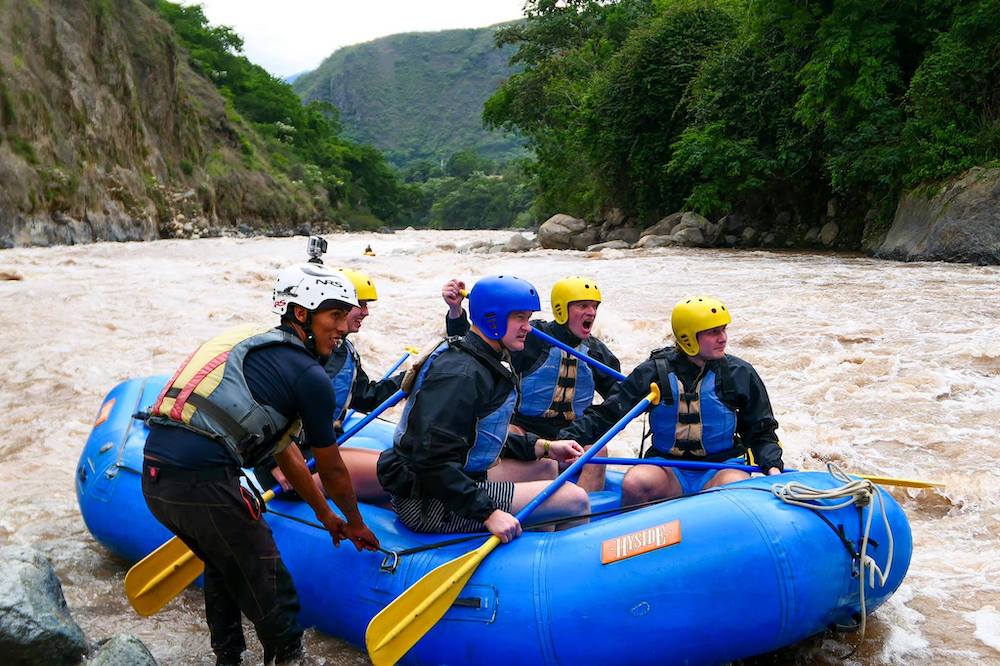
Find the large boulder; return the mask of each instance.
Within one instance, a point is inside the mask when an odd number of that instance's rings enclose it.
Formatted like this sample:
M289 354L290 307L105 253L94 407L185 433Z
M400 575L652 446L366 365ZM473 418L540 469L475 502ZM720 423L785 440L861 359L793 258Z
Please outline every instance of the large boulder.
M670 236L652 235L648 235L643 237L632 247L635 249L650 249L660 247L667 247L675 244Z
M628 226L624 226L612 229L606 233L602 233L602 237L604 241L623 241L627 244L630 245L638 241L640 237L640 230L634 227Z
M584 220L564 214L556 214L551 217L540 226L538 233L538 241L543 248L550 249L569 249L573 247L573 238L586 230L588 225ZM582 245L581 249L594 242L592 239L589 243Z
M900 202L892 224L884 240L874 251L876 257L905 260L937 260L985 264L1000 264L1000 168L987 168L976 167L943 185L929 196L916 192L907 193Z
M5 666L44 664L77 664L87 648L84 633L71 616L62 591L61 585L48 559L29 546L8 546L0 549L0 651Z
M538 244L536 240L528 238L522 234L518 233L511 236L511 237L503 246L503 251L510 252L523 252L532 250L537 248Z
M653 225L643 230L641 235L644 237L653 235L658 236L667 236L671 234L676 226L679 224L684 215L684 212L677 212L663 218Z
M580 250L584 250L591 245L597 243L600 239L600 227L585 227L582 231L572 236L570 240L570 245L571 249Z

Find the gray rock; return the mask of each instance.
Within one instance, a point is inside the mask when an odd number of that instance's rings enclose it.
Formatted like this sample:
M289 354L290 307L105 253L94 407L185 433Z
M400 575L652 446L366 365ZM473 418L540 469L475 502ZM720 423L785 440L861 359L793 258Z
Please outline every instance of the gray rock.
M459 246L456 251L461 254L479 253L487 250L493 247L493 243L489 241L475 241Z
M790 222L792 218L792 214L786 211L783 211L776 216L775 221L775 225L780 226L785 226Z
M806 233L804 238L804 242L808 244L813 244L818 242L820 233L820 228L816 226L812 226Z
M584 250L591 245L595 244L599 239L600 229L597 227L586 227L580 232L571 236L570 241L570 248L577 250Z
M538 240L542 248L553 249L569 249L573 246L572 238L586 229L587 225L585 221L565 214L556 214L551 217L540 226L538 233ZM585 247L591 242L581 246Z
M746 225L746 223L742 216L734 213L724 217L719 220L719 223L722 227L724 233L727 234L737 235Z
M640 230L630 226L623 226L602 234L603 241L623 241L630 245L638 241L640 237Z
M538 247L538 244L536 240L530 239L521 234L514 234L502 247L503 250L507 252L522 252L532 250Z
M828 247L832 246L839 232L839 228L836 223L831 221L824 224L819 233L819 240L823 245Z
M647 236L643 236L638 242L633 245L633 249L650 249L660 247L674 246L673 238L669 236L653 235L649 235Z
M705 238L701 229L697 227L685 227L673 233L670 237L674 244L689 247L700 247L705 245Z
M87 647L83 631L72 618L62 592L61 585L48 559L29 546L8 546L0 549L0 650L5 666L40 664L74 664L79 662Z
M829 218L834 218L837 214L838 202L837 198L831 198L827 203L826 210L827 208L826 216Z
M745 227L741 235L741 245L751 246L755 243L758 235L758 233L756 229L752 227Z
M252 228L248 225L244 223L240 223L237 228L239 232L245 236L253 236L254 232Z
M138 638L127 634L120 634L105 642L94 656L87 662L87 666L156 666L157 662L148 649Z
M875 249L874 256L904 260L937 260L995 265L1000 263L1000 168L987 168L976 167L947 182L930 196L909 191L900 201L892 224L883 242Z
M726 247L736 247L739 241L739 237L735 235L730 234L726 234L723 238L723 245Z
M655 224L643 230L641 234L643 237L652 235L663 236L669 236L681 220L684 214L683 212L677 212L661 219Z
M771 233L767 233L763 238L761 242L763 246L767 247L771 247L775 244L776 236L773 232Z
M605 224L610 228L615 228L624 225L626 220L626 214L619 208L615 207L610 209L605 216Z
M620 249L627 249L631 248L632 244L623 240L611 240L589 246L585 249L589 251L600 251L606 249L611 249L615 250Z

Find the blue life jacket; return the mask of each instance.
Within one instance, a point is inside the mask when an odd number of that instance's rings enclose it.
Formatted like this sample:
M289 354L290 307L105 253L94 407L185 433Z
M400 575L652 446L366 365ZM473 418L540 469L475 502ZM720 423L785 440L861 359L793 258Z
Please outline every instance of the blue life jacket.
M515 387L500 406L496 410L477 420L475 440L467 455L463 470L468 473L483 473L498 459L507 439L508 427L517 402L517 391ZM429 355L421 368L411 389L410 395L394 434L393 443L398 444L406 430L409 414L415 397L423 384L427 373L436 358L450 348L450 341L444 341Z
M568 421L572 421L583 413L593 402L595 386L593 373L589 365L556 347L551 347L545 360L534 370L522 377L521 384L521 401L517 411L521 415L534 417L553 418L561 417ZM586 354L587 346L582 342L576 349Z
M335 396L334 414L336 421L341 421L350 404L360 364L360 358L352 343L345 338L342 343L346 356L342 367L330 378Z
M651 411L649 419L653 449L663 456L693 458L709 461L725 460L742 454L745 449L735 440L737 420L736 413L720 399L717 390L717 373L713 370L707 370L691 391L687 391L674 372L669 372L667 378L669 389L668 400L663 401Z

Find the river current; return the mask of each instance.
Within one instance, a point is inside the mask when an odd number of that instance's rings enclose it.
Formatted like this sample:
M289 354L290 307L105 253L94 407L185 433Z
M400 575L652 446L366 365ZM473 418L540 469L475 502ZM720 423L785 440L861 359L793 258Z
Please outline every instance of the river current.
M891 489L908 513L914 536L913 562L902 588L870 618L866 639L845 662L840 658L857 645L853 635L819 637L754 662L774 664L1000 664L1000 470L996 463L1000 417L1000 268L934 263L896 263L840 254L674 249L588 253L537 250L522 254L458 254L454 249L474 240L506 240L510 232L405 231L394 234L331 235L327 263L365 270L377 283L380 298L355 341L370 375L378 376L410 345L423 346L444 328L440 285L451 276L471 281L484 274L515 274L533 281L545 298L554 280L582 273L596 278L605 296L594 331L620 358L626 372L669 341L669 311L681 297L704 293L722 298L733 314L728 351L753 363L768 386L788 467L816 469L833 460L847 471L944 482L941 490ZM172 372L197 343L234 324L269 321L271 284L278 267L304 259L305 239L215 239L0 250L0 406L0 499L0 544L32 543L54 562L72 613L93 642L125 631L141 638L164 664L213 664L200 590L189 590L157 616L144 619L132 612L122 593L126 566L94 541L82 523L74 491L74 468L104 394L124 378ZM341 641L311 631L306 634L310 664L366 664L365 655ZM612 455L634 455L642 426L635 424L610 444ZM259 660L259 648L248 626L248 641ZM369 243L377 256L361 256Z

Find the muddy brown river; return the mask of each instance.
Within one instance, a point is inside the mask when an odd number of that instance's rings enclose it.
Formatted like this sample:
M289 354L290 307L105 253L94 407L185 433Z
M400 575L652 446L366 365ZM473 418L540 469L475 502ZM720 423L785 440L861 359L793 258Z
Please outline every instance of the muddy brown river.
M1000 664L1000 442L1000 268L932 263L894 263L849 255L677 249L591 253L537 251L521 254L458 254L455 248L477 240L506 240L510 232L407 231L398 233L331 236L327 265L360 268L376 280L380 298L355 340L369 374L377 376L400 355L405 344L423 346L441 331L445 309L438 292L446 278L508 273L531 280L545 297L554 280L574 273L594 276L605 295L594 331L621 359L626 372L669 339L669 313L680 298L705 292L723 299L733 314L728 350L752 362L768 385L788 466L816 469L829 459L854 472L943 481L942 490L893 489L912 521L914 557L903 587L869 620L867 638L845 662L840 658L857 644L853 635L822 636L752 662L774 664ZM162 664L213 664L200 590L189 590L154 618L140 618L127 605L122 588L127 566L95 542L82 523L74 491L74 468L104 394L125 377L170 373L198 343L236 323L268 322L272 279L279 266L304 259L305 239L215 239L0 250L0 404L4 408L0 426L0 544L31 543L53 560L73 614L92 642L126 631L142 639ZM362 651L312 630L306 634L310 664L368 663ZM613 455L635 454L642 426L635 424L610 444ZM259 661L260 651L248 626L248 638ZM369 243L377 255L361 256Z

